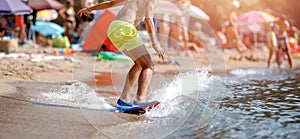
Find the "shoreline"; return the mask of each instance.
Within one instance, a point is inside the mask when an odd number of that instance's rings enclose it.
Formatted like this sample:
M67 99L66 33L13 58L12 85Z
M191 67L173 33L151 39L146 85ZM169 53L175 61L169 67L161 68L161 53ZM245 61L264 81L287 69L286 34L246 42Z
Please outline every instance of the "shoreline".
M114 82L120 84L126 77L127 73L132 65L132 62L100 60L95 56L82 56L75 60L66 59L60 60L33 61L17 59L0 58L1 65L0 66L0 95L8 94L12 94L18 90L14 85L9 85L9 82L17 82L22 81L48 83L64 83L73 80L78 80L92 86L96 86L105 82L101 81L99 77L102 73L106 73L111 74L105 76L112 76ZM154 76L166 80L171 80L172 78L180 73L191 70L197 70L207 68L209 62L205 56L200 54L196 55L185 53L178 55L173 55L171 57L183 65L178 66L178 65L162 63L158 56L153 56L155 67ZM255 57L261 60L255 61L250 61L244 58L236 60L232 59L232 57L239 57L238 52L227 51L223 53L224 59L220 65L220 67L211 67L211 74L223 76L224 75L230 75L230 71L238 69L267 69L266 57L264 52L256 53ZM294 66L291 70L296 69L300 69L300 58L293 58ZM277 67L276 63L272 63L270 70L278 68ZM289 69L286 63L284 69ZM66 56L69 57L74 58L74 56ZM30 50L31 54L34 51ZM28 53L28 50L23 52Z
M99 90L92 88L98 95L108 95L113 96L107 99L109 103L113 102L119 93L114 91L109 91L112 87L111 85L115 83L119 85L124 82L127 73L132 64L131 62L99 60L94 56L84 56L74 60L70 59L56 60L36 61L0 58L0 125L0 138L83 138L110 138L97 129L101 123L95 125L96 121L89 121L91 117L101 117L101 115L113 118L105 118L110 122L117 120L128 122L142 120L142 117L134 116L121 113L114 113L102 111L95 111L83 110L89 113L90 118L84 117L86 116L81 109L77 109L61 107L56 107L49 105L38 105L30 102L40 101L35 99L42 96L42 93L49 93L54 88L61 87L68 84L68 82L76 79L91 87L97 83L107 85L106 89ZM207 67L209 62L205 56L200 54L192 58L186 53L178 55L171 55L175 60L179 61L182 67L170 64L161 63L157 56L154 56L155 66L155 71L154 76L159 79L170 79L182 72L192 69ZM232 52L224 52L224 63L225 67L219 68L223 72L214 72L211 74L222 75L228 75L230 70L241 69L266 68L266 61L262 60L256 62L245 60L233 60L228 57L237 56L237 54ZM300 58L294 59L294 69L299 69L300 63ZM264 53L255 55L258 57L265 54ZM274 62L272 69L276 66ZM43 102L47 104L52 102Z
M18 58L4 58L0 57L0 82L24 80L40 82L47 82L52 83L63 82L74 79L85 80L95 77L98 73L105 72L112 72L116 73L127 74L128 71L133 64L132 62L101 60L94 56L83 56L61 55L53 55L60 57L53 60L36 61L35 59L31 60L20 58L22 56L15 56ZM255 59L254 61L247 59L247 55L241 55L234 51L225 51L221 54L224 56L218 56L216 60L213 55L208 58L205 53L198 54L192 53L173 54L169 56L175 61L179 63L179 65L164 63L155 55L151 56L153 57L155 69L154 74L170 76L176 75L180 73L192 70L197 70L211 66L213 74L220 75L228 74L231 71L237 69L248 69L263 68L267 69L267 63L266 61L268 54L267 52L261 52L257 51L252 54ZM38 49L25 49L19 53L23 53L22 57L27 54L29 55L34 54L38 58L48 56L48 54L39 54ZM293 67L291 70L300 68L300 57L293 56ZM271 65L270 69L277 68L275 60ZM289 69L285 60L283 64L283 69ZM41 51L48 51L45 49ZM86 75L79 75L83 73Z

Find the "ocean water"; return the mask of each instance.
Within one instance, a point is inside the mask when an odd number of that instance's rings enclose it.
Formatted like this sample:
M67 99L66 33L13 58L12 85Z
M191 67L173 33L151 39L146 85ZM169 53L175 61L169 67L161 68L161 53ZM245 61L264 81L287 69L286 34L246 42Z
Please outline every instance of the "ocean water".
M251 138L289 138L296 139L300 138L300 81L300 70L288 70L266 69L248 69L244 70L237 70L231 71L229 76L223 77L226 87L225 95L221 102L219 111L215 116L209 125L202 129L197 127L188 129L183 126L183 130L178 130L172 135L168 137L171 138L177 137L184 138L244 138L242 139ZM189 131L192 133L185 132L185 130Z
M102 95L96 92L94 88L80 81L71 81L63 85L48 92L41 93L40 97L32 98L32 100L56 105L69 106L72 108L80 108L86 117L94 127L98 129L100 133L108 137L115 138L211 138L300 138L300 118L300 70L255 69L243 69L231 71L228 75L218 76L209 74L209 68L180 74L157 88L152 88L147 97L148 100L158 100L162 103L157 107L148 112L140 118L134 120L127 116L121 116L114 111L113 103L117 100L117 96L108 94ZM114 91L113 88L104 87L107 91ZM100 85L97 89L101 89Z

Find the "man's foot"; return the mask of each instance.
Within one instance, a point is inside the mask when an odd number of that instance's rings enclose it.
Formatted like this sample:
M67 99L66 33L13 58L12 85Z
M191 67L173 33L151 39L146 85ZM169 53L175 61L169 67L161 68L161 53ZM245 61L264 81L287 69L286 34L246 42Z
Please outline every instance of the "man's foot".
M118 99L117 104L121 106L132 106L132 103L128 103L123 101L120 99Z
M133 101L133 105L140 105L148 102L139 101L135 100Z

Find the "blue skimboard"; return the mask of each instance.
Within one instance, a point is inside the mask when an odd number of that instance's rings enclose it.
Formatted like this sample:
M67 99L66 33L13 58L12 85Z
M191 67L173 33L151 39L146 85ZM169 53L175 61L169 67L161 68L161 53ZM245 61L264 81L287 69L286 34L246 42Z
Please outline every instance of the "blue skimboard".
M161 103L157 101L152 101L150 102L145 103L138 105L128 106L124 106L118 105L117 104L116 109L122 112L130 114L135 114L140 115L146 113L146 111L151 109L155 107L159 104Z

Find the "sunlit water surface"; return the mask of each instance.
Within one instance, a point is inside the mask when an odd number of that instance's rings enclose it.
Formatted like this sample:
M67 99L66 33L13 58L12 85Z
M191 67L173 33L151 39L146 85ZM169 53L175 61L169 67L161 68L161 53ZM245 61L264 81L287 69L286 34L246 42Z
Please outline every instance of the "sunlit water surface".
M300 70L288 70L266 69L248 69L244 70L235 70L230 72L230 76L223 77L226 85L226 92L221 104L220 109L210 124L206 127L201 129L196 127L188 129L183 126L183 130L176 130L178 131L169 138L177 137L184 138L196 137L194 138L274 138L289 138L296 139L300 138Z
M281 138L300 138L300 131L300 70L255 69L236 70L231 71L229 75L223 76L210 75L207 69L196 71L183 73L174 78L171 82L166 83L160 88L152 89L147 98L150 100L157 100L161 101L160 106L144 115L144 120L126 122L125 118L115 116L114 108L112 104L109 100L117 100L118 97L114 95L101 95L92 88L86 84L78 81L72 81L58 88L54 88L49 92L43 92L38 97L32 96L31 101L81 108L86 117L101 133L114 138L176 138ZM95 116L84 110L107 111L104 115ZM108 89L106 86L102 88Z

